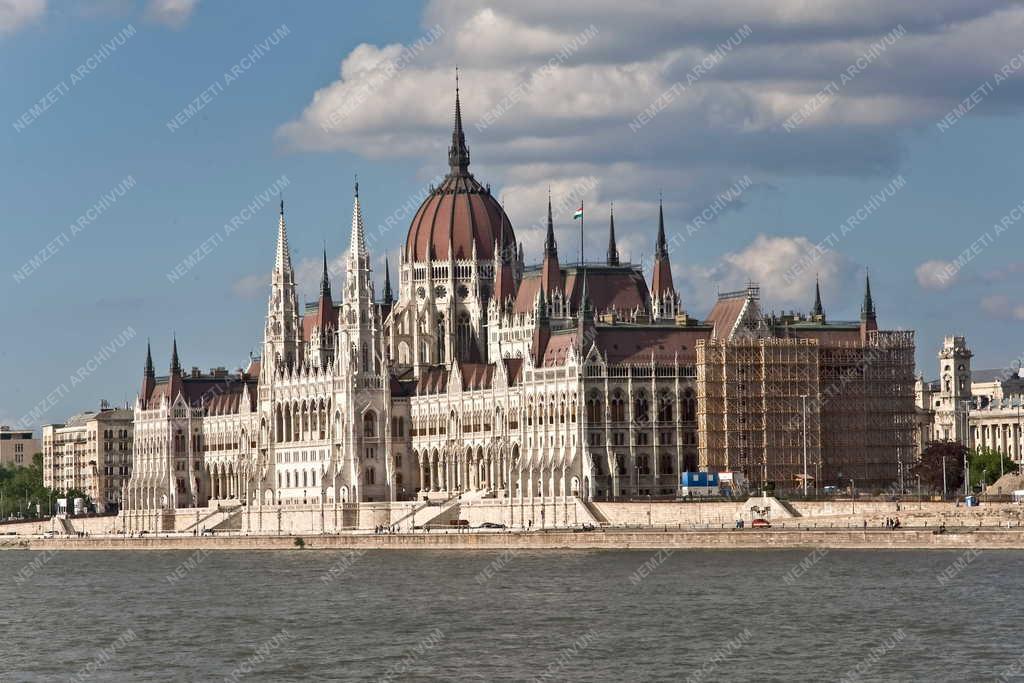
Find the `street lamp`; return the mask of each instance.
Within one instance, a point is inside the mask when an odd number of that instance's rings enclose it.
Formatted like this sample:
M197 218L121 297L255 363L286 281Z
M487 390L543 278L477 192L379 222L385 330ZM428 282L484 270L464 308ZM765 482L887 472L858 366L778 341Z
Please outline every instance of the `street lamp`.
M807 431L806 404L807 394L801 394L800 397L802 401L802 425L803 455L803 495L806 499L807 493Z
M851 488L851 515L855 513L855 484L854 479L850 478Z

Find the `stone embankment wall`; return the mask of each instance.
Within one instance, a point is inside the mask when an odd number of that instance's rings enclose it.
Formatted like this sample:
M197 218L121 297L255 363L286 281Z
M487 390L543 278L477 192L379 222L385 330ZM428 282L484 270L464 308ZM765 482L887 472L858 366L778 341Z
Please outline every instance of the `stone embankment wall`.
M827 530L809 531L749 530L683 531L636 530L573 532L479 532L457 531L391 535L377 534L303 535L304 552L322 549L346 550L431 549L473 550L612 549L622 550L685 549L801 549L825 548L874 549L1024 549L1024 531L980 530L957 533L936 534L926 530ZM286 550L299 551L295 544L297 536L238 536L225 537L187 536L128 538L21 539L16 547L34 550ZM0 547L13 547L14 541L0 541Z

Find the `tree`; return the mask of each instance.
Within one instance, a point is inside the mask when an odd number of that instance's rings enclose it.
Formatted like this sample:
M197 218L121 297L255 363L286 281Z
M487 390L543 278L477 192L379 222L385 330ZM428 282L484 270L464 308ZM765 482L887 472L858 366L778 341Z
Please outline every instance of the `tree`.
M912 475L920 477L922 487L935 491L943 491L944 468L947 491L953 492L962 485L964 476L963 462L968 450L962 443L951 441L932 441L927 444L923 452L910 470Z
M999 479L1001 471L1005 473L1016 472L1018 468L1017 464L999 452L987 447L974 449L969 455L968 458L972 487L976 484L981 485L984 477L984 485L989 486ZM1002 471L1000 462L1002 460Z

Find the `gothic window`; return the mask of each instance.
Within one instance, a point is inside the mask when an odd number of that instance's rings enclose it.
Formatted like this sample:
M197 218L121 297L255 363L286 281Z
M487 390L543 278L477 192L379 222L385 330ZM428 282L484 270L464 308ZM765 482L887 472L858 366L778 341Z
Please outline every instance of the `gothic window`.
M634 405L634 417L637 422L645 422L649 419L648 406L648 400L645 394L640 393L635 400Z
M442 364L445 363L445 343L446 339L444 318L443 314L438 314L436 329L436 342L438 363Z
M671 422L673 418L673 409L671 396L668 394L662 394L659 400L658 411L658 420L661 422Z
M375 468L370 467L366 469L364 477L364 483L367 485L375 485Z
M639 470L639 474L644 475L650 475L649 456L645 454L637 455L637 466Z
M614 421L623 421L625 418L623 398L621 392L616 391L611 398L610 404L611 420Z
M369 350L368 345L364 342L362 346L362 368L365 372L370 370Z
M365 437L375 437L376 416L375 412L371 410L366 413L363 418L363 431Z
M596 393L591 395L587 402L587 414L586 412L587 421L593 423L599 422L602 420L601 409L601 402Z
M472 340L472 335L470 318L468 314L464 312L459 316L457 330L458 354L460 358L465 359L469 357Z
M673 474L673 469L672 456L669 454L661 454L661 460L660 469L663 474Z
M625 461L623 454L615 454L616 462L617 474L621 476L626 474Z

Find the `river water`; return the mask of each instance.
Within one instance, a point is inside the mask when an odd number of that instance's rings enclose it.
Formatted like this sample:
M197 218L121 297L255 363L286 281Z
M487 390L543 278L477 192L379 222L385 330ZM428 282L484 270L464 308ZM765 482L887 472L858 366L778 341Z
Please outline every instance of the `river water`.
M226 681L361 680L481 681L509 680L876 681L993 680L1010 671L1009 680L1024 680L1022 553L1007 551L614 551L370 551L360 555L345 551L297 550L293 551L0 552L0 579L5 587L0 615L0 681Z

